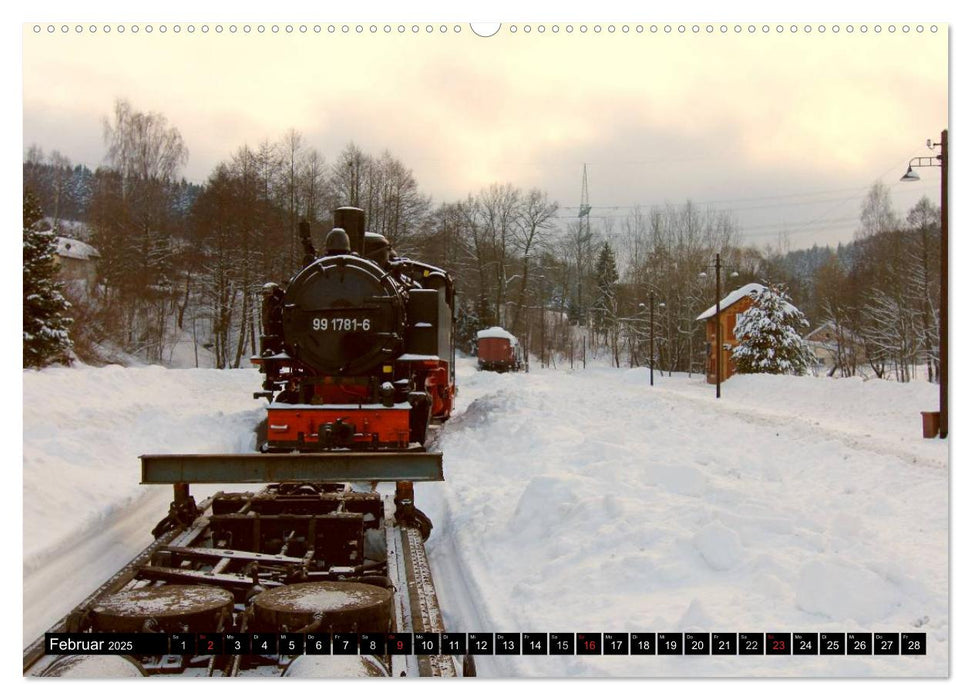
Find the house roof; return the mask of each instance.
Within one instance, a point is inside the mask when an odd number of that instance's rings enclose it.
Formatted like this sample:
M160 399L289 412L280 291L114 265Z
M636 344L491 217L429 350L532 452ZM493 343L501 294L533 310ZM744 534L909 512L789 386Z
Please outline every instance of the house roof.
M756 283L750 283L733 291L721 300L720 305L722 311L739 301L746 295L756 297L761 291L765 289L764 285ZM716 304L708 309L697 317L696 320L703 320L715 315L716 311Z
M828 341L816 341L810 340L814 335L822 331L827 329L834 333L837 333L837 329L834 323L830 319L803 337L810 342L815 342L824 343ZM852 342L859 343L863 343L854 331L849 330L844 327L842 331L844 338Z
M92 246L82 241L70 238L62 237L56 238L56 251L58 256L62 258L68 258L82 260L89 260L101 257L99 252Z

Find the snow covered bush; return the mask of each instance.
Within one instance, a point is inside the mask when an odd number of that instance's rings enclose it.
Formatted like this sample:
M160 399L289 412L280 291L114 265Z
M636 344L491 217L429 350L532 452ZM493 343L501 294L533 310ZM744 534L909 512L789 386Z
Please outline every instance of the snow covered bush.
M68 328L72 321L66 314L70 306L61 293L61 286L56 280L56 236L53 230L39 231L38 223L42 218L42 211L36 198L29 190L25 190L23 204L23 367L39 368L54 363L69 363L72 344L68 334Z
M735 336L740 341L731 353L738 373L798 374L805 374L814 362L813 354L797 329L810 325L804 316L791 302L783 287L766 286L755 296L753 306L738 316L735 328Z

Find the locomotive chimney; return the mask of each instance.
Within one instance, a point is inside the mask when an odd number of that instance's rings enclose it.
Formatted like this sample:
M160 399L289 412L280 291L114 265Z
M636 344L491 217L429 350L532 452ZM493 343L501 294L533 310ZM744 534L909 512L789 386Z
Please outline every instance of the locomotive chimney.
M344 229L349 237L351 251L360 255L364 255L365 224L364 211L356 207L340 207L334 211L334 227Z
M311 237L310 230L310 225L306 220L299 222L299 235L304 251L303 265L305 267L313 263L317 256Z

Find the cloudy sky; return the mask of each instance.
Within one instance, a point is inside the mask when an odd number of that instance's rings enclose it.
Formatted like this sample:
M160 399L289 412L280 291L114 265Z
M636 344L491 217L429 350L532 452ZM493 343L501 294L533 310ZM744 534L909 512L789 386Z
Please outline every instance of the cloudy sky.
M792 248L852 240L864 194L877 178L889 184L901 215L924 194L939 203L939 170L922 169L920 183L898 183L911 156L932 154L923 144L948 125L948 29L946 24L901 25L877 24L813 23L810 32L775 23L712 28L677 25L621 23L556 24L504 24L496 36L480 38L465 24L434 25L432 32L376 23L329 31L329 24L299 26L247 24L193 25L154 27L104 33L102 21L96 30L34 31L31 23L23 28L23 140L93 167L104 159L101 122L117 98L127 99L137 110L161 112L182 134L191 154L184 176L199 183L239 146L277 139L294 127L331 162L349 140L375 155L387 149L413 170L421 188L438 202L456 199L496 181L544 189L561 204L564 223L576 215L585 163L594 223L625 217L632 207L686 201L735 212L746 241L761 247L787 234Z

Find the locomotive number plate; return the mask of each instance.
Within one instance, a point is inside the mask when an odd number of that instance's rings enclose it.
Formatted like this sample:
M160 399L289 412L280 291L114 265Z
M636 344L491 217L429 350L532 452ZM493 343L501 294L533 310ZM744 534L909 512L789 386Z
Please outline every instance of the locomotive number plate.
M334 318L320 317L314 317L312 323L312 329L315 331L328 332L342 332L361 331L366 332L370 331L372 321L368 318L350 318L338 317Z

